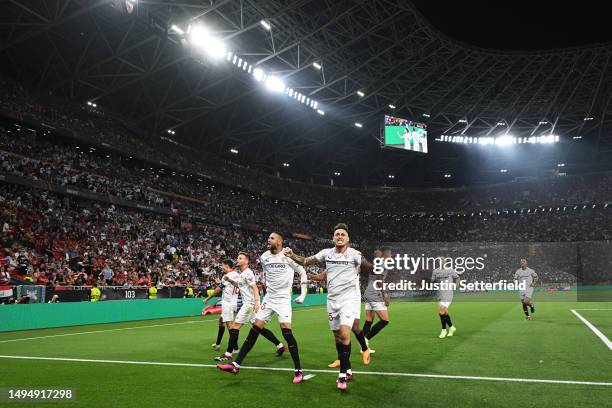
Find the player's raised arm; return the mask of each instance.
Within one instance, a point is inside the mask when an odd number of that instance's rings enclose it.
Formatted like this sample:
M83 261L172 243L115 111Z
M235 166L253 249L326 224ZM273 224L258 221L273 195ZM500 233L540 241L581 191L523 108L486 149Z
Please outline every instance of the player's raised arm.
M308 257L300 256L293 253L292 249L287 247L283 249L283 251L284 255L288 257L300 265L307 266L316 264L321 262L316 256L312 256Z
M307 274L304 268L296 262L296 261L289 257L291 260L289 264L293 271L300 276L300 284L301 292L299 297L295 299L295 303L303 303L307 294L308 288L308 279Z

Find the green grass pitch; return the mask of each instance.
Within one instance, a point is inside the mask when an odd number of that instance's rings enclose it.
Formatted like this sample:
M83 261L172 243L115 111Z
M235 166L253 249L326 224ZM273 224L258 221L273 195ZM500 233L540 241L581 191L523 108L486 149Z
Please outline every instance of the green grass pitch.
M326 367L336 357L324 305L294 310L293 329L298 342L305 373L310 369L326 370L300 385L291 384L292 372L245 368L236 377L204 365L214 365L213 357L217 354L211 347L217 332L217 316L170 319L4 333L0 334L1 355L113 361L105 362L0 358L0 387L73 388L76 392L76 402L46 403L42 406L125 407L211 406L274 407L304 406L397 407L485 406L490 407L603 407L612 404L612 350L569 310L576 309L605 335L612 339L612 303L539 302L533 321L524 321L519 302L456 302L451 307L451 315L458 330L453 338L437 339L440 328L435 302L393 302L390 308L391 323L370 344L376 351L369 366L364 366L354 340L351 362L356 375L345 394L335 389L336 372ZM275 357L273 346L261 337L243 365L265 368L292 368L291 356ZM511 379L537 379L609 383L601 385L554 383L516 382ZM400 373L479 377L475 378L429 378L404 376ZM128 364L124 361L195 364L195 366ZM269 327L282 339L277 322L273 321ZM6 406L40 406L32 403L11 403ZM246 326L241 332L240 344L249 330ZM64 336L59 335L84 332L98 332ZM483 377L503 378L497 382ZM29 338L21 341L6 340Z

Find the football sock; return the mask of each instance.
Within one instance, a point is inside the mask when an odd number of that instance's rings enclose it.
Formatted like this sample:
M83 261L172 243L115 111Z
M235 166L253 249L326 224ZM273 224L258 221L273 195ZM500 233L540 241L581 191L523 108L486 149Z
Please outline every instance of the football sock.
M525 316L529 316L529 313L527 305L524 302L522 305Z
M255 326L253 326L250 331L241 348L240 349L238 356L235 360L236 364L240 365L248 353L254 345L259 335L259 329Z
M227 353L231 354L233 350L239 349L238 348L239 329L229 329L229 339L228 344Z
M446 317L446 322L448 327L452 327L453 325L449 314L447 312Z
M340 343L339 346L340 373L342 374L346 374L347 370L350 369L350 362L351 344L345 345Z
M363 332L363 331L360 330L359 332L353 330L353 332L359 343L361 348L361 351L365 351L368 349Z
M372 326L373 321L368 321L366 320L362 331L365 338L370 338L369 336L370 330Z
M442 314L439 314L443 330L446 329L447 325L446 320L446 315Z
M376 335L384 328L388 325L389 321L385 320L380 320L372 327L368 337L368 339L371 339Z
M283 328L281 329L284 339L286 340L292 359L294 363L295 370L301 370L301 367L299 355L297 342L292 333L292 330L287 328Z
M281 343L277 338L272 331L266 328L262 328L261 330L260 328L260 334L275 345L277 346Z
M215 344L220 345L225 331L225 326L222 324L218 326L218 332L216 342Z

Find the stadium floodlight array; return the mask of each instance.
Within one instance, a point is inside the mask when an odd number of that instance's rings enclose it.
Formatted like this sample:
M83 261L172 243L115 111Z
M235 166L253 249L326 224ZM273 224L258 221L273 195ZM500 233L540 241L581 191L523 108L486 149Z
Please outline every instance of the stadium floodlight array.
M219 60L225 57L226 62L233 64L247 74L252 75L255 80L264 84L267 90L277 93L283 93L299 102L308 106L320 114L319 102L288 87L281 78L265 72L265 70L250 63L247 59L232 51L227 50L226 46L221 40L217 38L202 24L190 25L185 31L175 24L170 27L170 31L184 37L191 45L191 46L207 55L213 59ZM271 30L271 26L269 22L261 19L260 23L265 30ZM319 71L322 67L321 63L316 61L311 64Z
M527 137L516 137L508 135L493 137L489 136L481 137L459 136L443 135L436 141L464 144L494 145L501 146L505 146L519 144L551 144L560 142L560 137L556 135L531 136Z

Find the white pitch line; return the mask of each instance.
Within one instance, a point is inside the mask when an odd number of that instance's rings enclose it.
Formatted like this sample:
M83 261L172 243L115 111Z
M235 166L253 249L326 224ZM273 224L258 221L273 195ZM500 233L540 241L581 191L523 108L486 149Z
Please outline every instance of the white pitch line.
M586 319L578 313L575 309L571 309L571 312L583 322L596 336L600 338L605 345L611 350L612 350L612 341L609 339L598 329Z
M465 376L455 375L433 374L408 373L400 372L375 372L353 371L354 374L378 376L390 376L435 379L465 380L480 381L512 382L575 385L612 386L612 382L577 381L573 380L561 380L539 379L496 377ZM111 364L142 365L159 366L190 367L203 368L217 368L214 364L183 363L171 362L154 362L140 361L118 360L85 359L75 358L41 357L35 356L16 356L0 355L0 358L9 359L71 362L102 363ZM240 369L290 372L294 372L294 368L265 367L250 366L242 366ZM320 373L337 374L338 370L310 369L304 369L305 372L312 373Z
M612 309L573 309L571 310L584 311L612 311Z
M52 335L41 336L24 338L20 338L4 340L0 340L0 343L5 343L40 339L71 336L90 334L109 332L130 330L137 329L146 328L167 326L187 324L202 322L217 322L217 319L212 319L208 320L193 320L182 322L171 323L150 325L136 326L124 328L120 328L100 330L81 332ZM294 311L296 312L301 311L299 312L317 310L323 309L319 307L320 308L316 308L300 309Z
M146 328L168 326L176 325L189 324L201 322L215 322L218 320L192 320L190 321L180 322L161 324L127 327L128 328L118 328L101 330L70 333L32 337L24 338L20 338L4 340L0 340L0 343L4 343L21 341L30 340L50 338L70 336L90 334L99 333L130 330Z

